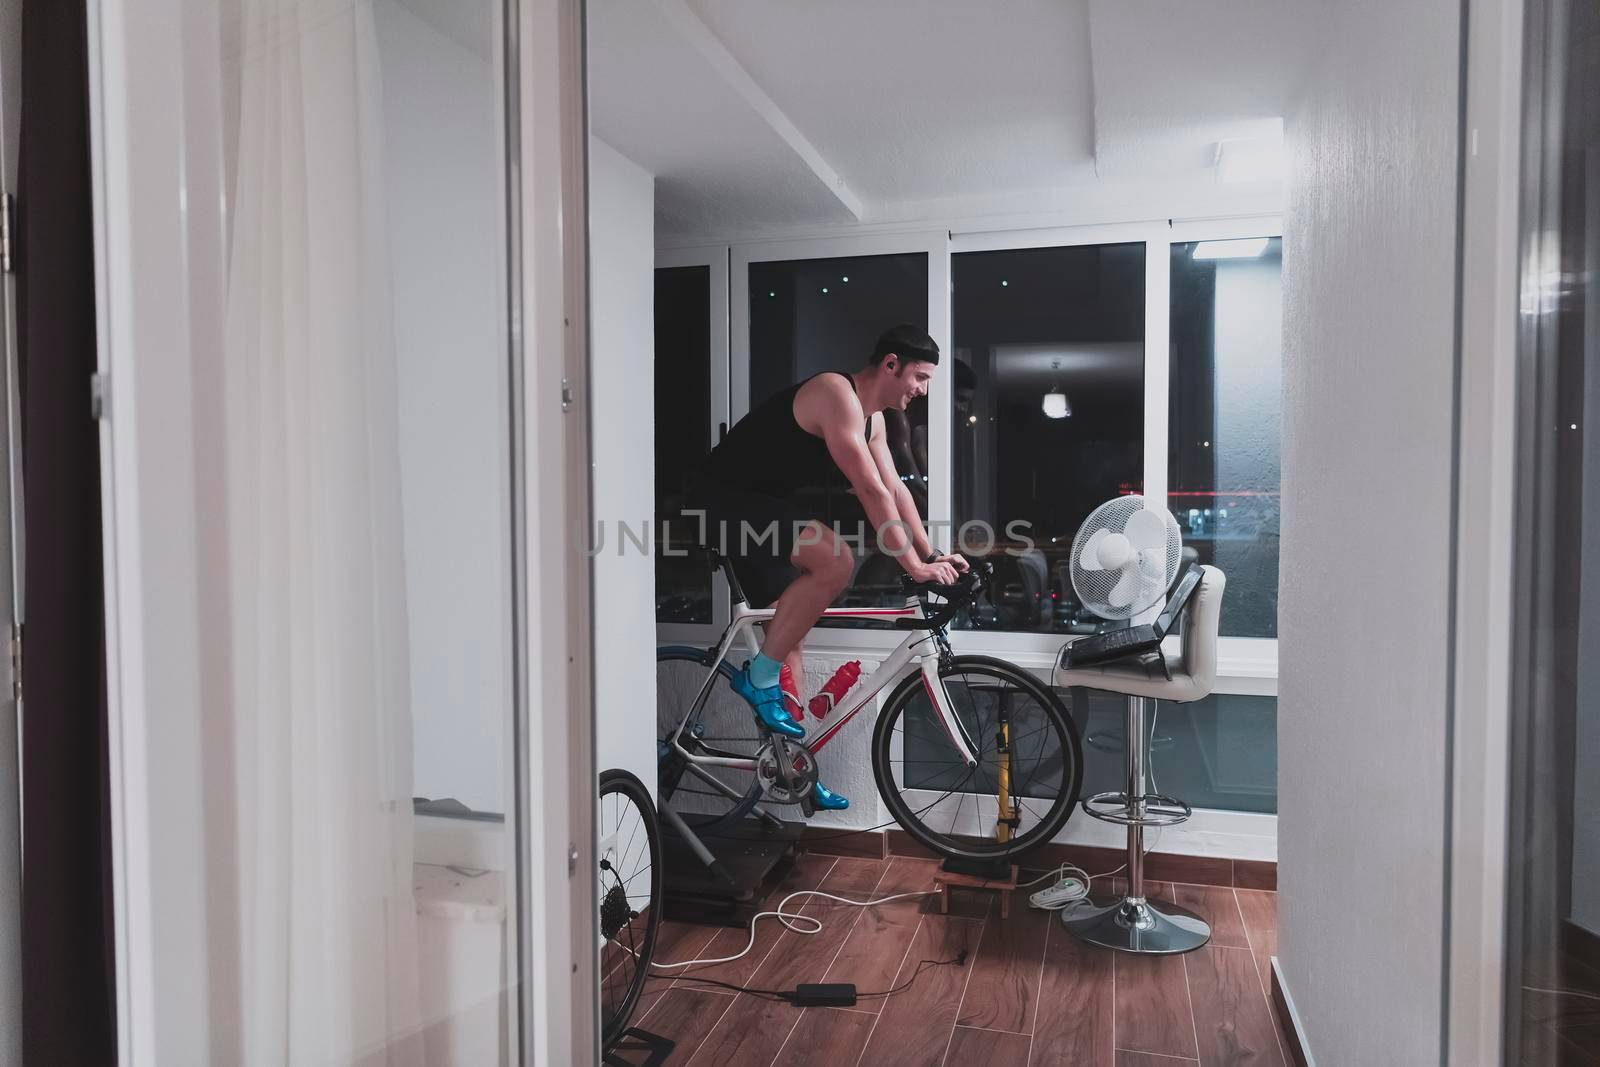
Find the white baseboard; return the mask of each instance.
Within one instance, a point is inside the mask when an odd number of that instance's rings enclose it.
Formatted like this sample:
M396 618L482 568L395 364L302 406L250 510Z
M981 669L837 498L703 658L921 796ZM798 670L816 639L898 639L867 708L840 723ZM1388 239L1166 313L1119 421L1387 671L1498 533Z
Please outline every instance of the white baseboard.
M1189 820L1179 825L1145 832L1146 847L1150 852L1271 862L1277 861L1277 815L1197 809ZM1124 827L1089 818L1078 810L1054 839L1054 843L1121 849L1126 848L1127 832Z
M1307 1067L1316 1067L1316 1063L1309 1044L1301 1019L1297 1010L1277 957L1273 955L1270 959L1274 982L1289 1016L1294 1032L1294 1038Z

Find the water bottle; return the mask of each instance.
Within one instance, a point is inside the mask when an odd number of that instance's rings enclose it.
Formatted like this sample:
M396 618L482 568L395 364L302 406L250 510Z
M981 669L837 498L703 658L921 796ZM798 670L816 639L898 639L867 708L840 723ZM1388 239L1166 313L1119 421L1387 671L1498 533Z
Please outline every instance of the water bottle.
M814 717L820 720L841 703L846 695L859 679L861 674L861 661L850 661L840 667L809 704L809 709Z

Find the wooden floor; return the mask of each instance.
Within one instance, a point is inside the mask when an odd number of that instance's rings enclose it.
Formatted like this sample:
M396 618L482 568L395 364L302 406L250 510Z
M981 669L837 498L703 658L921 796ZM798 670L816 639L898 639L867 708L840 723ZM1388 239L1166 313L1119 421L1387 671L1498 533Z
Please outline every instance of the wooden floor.
M1082 1065L1086 1067L1181 1067L1189 1065L1286 1065L1285 1052L1268 999L1268 957L1275 952L1276 893L1265 891L1147 882L1147 894L1179 903L1211 921L1214 936L1209 946L1179 957L1138 957L1080 945L1065 932L1057 915L1032 910L1019 890L1005 921L991 892L956 891L944 916L931 896L862 909L808 897L794 902L825 923L822 932L808 937L763 919L753 951L736 962L691 968L686 974L759 989L788 990L804 982L853 982L861 994L910 984L892 996L862 998L855 1009L807 1008L666 976L651 978L631 1023L677 1041L670 1064L796 1067L800 1065ZM931 889L934 863L904 856L881 860L806 854L766 906L793 889L818 888L858 900ZM655 959L666 962L733 955L746 944L748 932L668 922L661 929ZM616 1053L628 1063L644 1063L644 1053L625 1042ZM965 948L966 966L923 965L954 958ZM1121 888L1108 883L1095 885L1096 892Z
M1519 1067L1595 1067L1600 1064L1600 1003L1591 998L1600 997L1600 970L1588 966L1571 956L1561 954L1554 958L1528 961L1524 975L1522 995L1522 1054Z

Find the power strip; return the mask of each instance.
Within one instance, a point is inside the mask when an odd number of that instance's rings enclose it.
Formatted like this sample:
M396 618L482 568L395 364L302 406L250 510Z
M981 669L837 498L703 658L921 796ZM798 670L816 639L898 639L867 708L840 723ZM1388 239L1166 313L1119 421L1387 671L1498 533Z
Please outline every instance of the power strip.
M1066 908L1088 897L1089 891L1087 883L1077 877L1063 876L1054 885L1030 895L1029 902L1030 906L1037 909L1054 911Z

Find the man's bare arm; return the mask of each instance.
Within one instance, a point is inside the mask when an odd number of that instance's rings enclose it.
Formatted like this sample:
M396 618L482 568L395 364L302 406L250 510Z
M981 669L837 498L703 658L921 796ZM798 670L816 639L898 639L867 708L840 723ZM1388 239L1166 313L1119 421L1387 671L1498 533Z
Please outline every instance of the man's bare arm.
M927 559L932 553L932 547L910 491L900 478L887 442L887 429L885 419L880 415L874 417L872 436L869 443L869 448L880 477L894 497L898 517L908 531L911 543L919 559Z
M803 429L821 434L833 459L851 485L879 539L880 546L916 580L954 581L955 573L953 565L928 565L921 560L900 520L900 508L893 492L887 487L863 436L865 417L855 393L836 376L822 376L803 388L795 401L795 414Z

